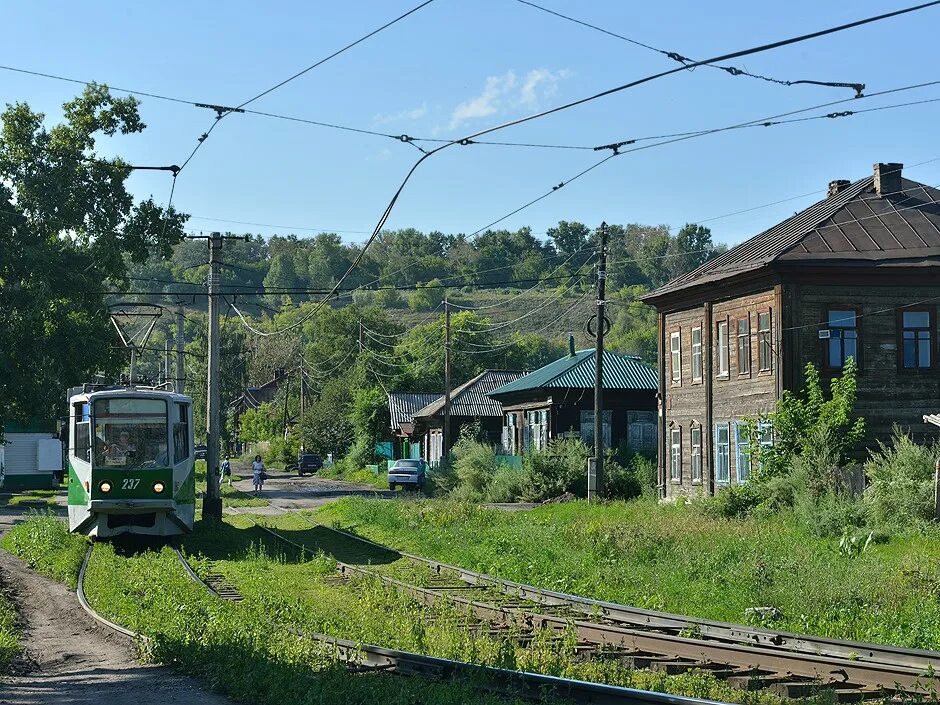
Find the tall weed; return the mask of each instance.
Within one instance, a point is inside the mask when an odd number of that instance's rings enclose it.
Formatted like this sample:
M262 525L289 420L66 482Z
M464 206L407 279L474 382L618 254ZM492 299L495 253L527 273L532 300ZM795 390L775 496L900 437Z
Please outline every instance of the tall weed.
M882 526L904 527L931 520L934 515L934 467L939 452L935 445L917 445L908 433L895 426L891 446L879 442L879 449L872 454L865 466L865 473L870 483L863 496L873 521Z

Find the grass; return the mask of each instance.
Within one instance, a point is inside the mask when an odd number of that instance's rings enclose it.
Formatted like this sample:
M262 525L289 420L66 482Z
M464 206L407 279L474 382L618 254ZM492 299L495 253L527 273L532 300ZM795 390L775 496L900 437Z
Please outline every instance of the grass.
M86 537L70 534L66 524L52 513L31 512L26 521L16 525L4 535L0 543L0 547L26 561L29 566L46 576L75 588L77 584L77 576L89 541Z
M228 485L226 478L220 485L223 507L261 507L269 505L269 501L263 498L254 496ZM196 460L195 465L197 497L204 496L206 489L206 460Z
M341 463L329 468L323 468L317 473L319 477L326 479L334 479L361 485L365 485L374 487L380 490L388 490L389 486L386 472L375 473L367 468L362 468L350 471L344 469L345 465Z
M782 615L771 624L774 628L838 638L936 650L940 648L940 536L911 534L874 546L854 557L841 554L837 541L812 537L789 515L760 520L725 520L708 518L692 506L663 506L643 501L592 506L582 502L545 506L526 512L505 512L447 501L382 502L360 498L346 498L317 510L315 518L322 523L342 525L383 544L514 580L552 589L652 609L739 623L749 622L749 607L777 607Z
M427 608L370 578L337 583L334 559L323 553L306 556L252 527L246 517L236 516L219 525L199 525L183 544L198 572L217 571L240 590L245 600L235 604L214 599L200 586L188 580L170 550L143 552L129 557L118 555L110 544L97 545L86 577L86 592L94 607L110 618L151 637L142 647L145 658L173 664L234 698L265 705L286 702L381 702L409 704L416 702L488 704L507 702L506 698L484 694L467 682L438 683L372 674L349 675L321 644L303 635L316 632L369 643L479 663L736 702L778 704L782 700L769 694L734 690L707 673L693 672L678 676L629 669L612 662L580 662L575 659L576 638L571 632L558 641L545 634L524 648L514 643L513 632L501 636L467 630L471 619L457 604L443 602ZM341 540L293 515L275 518L278 528L311 548L328 548L349 562L397 562L397 553L369 548L354 540ZM68 549L69 538L43 530L39 532L47 538L46 556ZM29 521L12 529L17 535L32 532Z
M8 673L14 660L20 652L19 633L16 609L2 585L0 583L0 676Z
M57 505L55 499L57 495L61 494L62 490L39 490L28 490L21 493L15 493L0 495L0 506L8 506L12 507L23 506L36 506L40 507Z

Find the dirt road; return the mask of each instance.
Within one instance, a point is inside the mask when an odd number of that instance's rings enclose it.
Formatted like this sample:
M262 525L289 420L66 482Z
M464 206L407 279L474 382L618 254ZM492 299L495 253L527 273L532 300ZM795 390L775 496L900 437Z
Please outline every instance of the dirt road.
M0 550L0 576L11 589L25 624L24 644L28 655L25 673L0 681L0 703L7 705L160 705L168 704L221 705L231 702L225 698L202 690L196 682L163 667L145 666L136 661L131 640L100 627L80 609L76 595L65 586L36 574L18 559ZM23 517L24 513L4 508L0 513L0 532Z
M316 476L301 476L281 472L271 471L259 496L271 502L269 507L230 508L225 511L234 513L277 514L304 509L311 509L345 496L359 496L389 498L404 495L386 490L378 490L371 486L355 484L343 481L326 479ZM246 470L235 469L235 478L244 473L245 478L234 482L236 488L247 493L252 493L252 481Z

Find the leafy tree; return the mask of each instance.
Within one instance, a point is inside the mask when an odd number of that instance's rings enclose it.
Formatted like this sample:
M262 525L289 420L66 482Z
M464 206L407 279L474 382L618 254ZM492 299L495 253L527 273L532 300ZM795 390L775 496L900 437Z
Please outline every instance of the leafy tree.
M445 290L442 286L441 280L436 278L425 284L418 283L415 290L408 298L408 305L411 310L416 311L426 311L434 309L442 303Z
M804 369L804 387L798 394L785 390L770 418L773 424L774 442L772 447L762 449L759 454L762 465L761 474L767 477L786 475L790 470L793 459L819 453L819 440L825 440L827 453L838 466L849 462L849 454L865 435L865 418L854 416L854 408L857 392L857 365L853 358L848 358L841 376L833 378L830 383L830 398L826 400L818 369L810 362Z
M336 459L345 456L354 441L354 430L349 414L352 398L347 382L341 378L330 380L324 385L318 401L305 413L301 426L304 449L319 454L325 458L331 452Z
M123 355L112 350L113 338L102 292L104 281L126 282L128 260L141 263L150 256L168 257L181 238L186 216L160 208L151 198L135 204L125 185L131 170L124 160L99 156L95 150L99 137L141 133L144 129L135 97L113 98L105 86L90 84L79 97L64 104L64 122L47 129L43 116L22 103L8 105L0 117L0 335L0 398L4 399L0 415L10 419L49 418L61 414L66 387L92 380L98 370L111 378L123 363Z
M300 286L293 259L287 252L281 252L273 257L269 270L263 281L264 289L292 289ZM273 294L268 297L270 301L275 302L285 301L289 302L292 297L288 294Z
M640 285L626 286L611 297L611 301L616 303L608 307L613 321L609 339L610 348L626 354L637 355L650 364L655 364L657 356L657 343L658 323L655 309L639 301L638 297L647 292L646 288Z
M264 403L254 409L248 409L241 415L240 420L239 436L242 441L254 443L270 441L280 435L282 427L278 411L269 403Z

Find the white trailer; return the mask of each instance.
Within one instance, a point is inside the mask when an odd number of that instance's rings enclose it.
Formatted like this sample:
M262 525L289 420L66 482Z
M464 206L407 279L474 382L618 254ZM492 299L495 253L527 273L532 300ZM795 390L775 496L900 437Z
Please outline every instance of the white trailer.
M48 489L56 487L63 471L63 445L52 433L30 432L6 432L0 452L0 489L7 491L16 491L24 489Z

